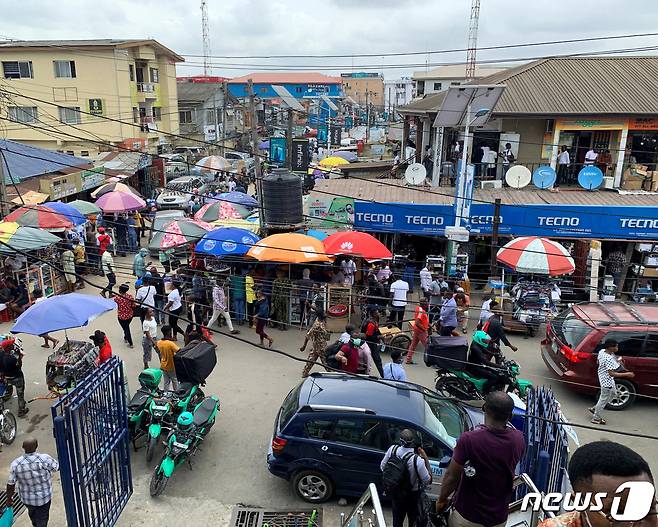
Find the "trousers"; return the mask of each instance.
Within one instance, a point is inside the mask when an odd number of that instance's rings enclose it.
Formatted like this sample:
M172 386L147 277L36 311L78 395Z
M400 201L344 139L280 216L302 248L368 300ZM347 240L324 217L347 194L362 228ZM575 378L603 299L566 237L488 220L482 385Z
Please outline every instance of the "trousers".
M30 505L26 504L26 508L28 512L29 517L34 527L47 527L49 519L49 512L51 503L50 501L45 504L38 506Z
M488 527L481 524L472 522L463 517L456 509L453 509L449 517L448 524L449 527ZM490 526L491 527L505 527L507 522L503 522L498 524Z
M213 308L212 316L208 323L207 327L210 329L213 325L218 319L220 315L224 317L228 330L232 332L234 329L231 319L230 315L225 309L217 308Z
M428 343L428 334L427 330L417 329L414 326L412 338L411 342L407 351L407 355L406 362L409 363L412 361L413 355L417 347L418 343L421 343L425 349L427 349Z
M616 393L616 388L614 387L609 388L601 387L601 392L598 400L594 408L594 417L600 419L603 411L608 403L615 397Z

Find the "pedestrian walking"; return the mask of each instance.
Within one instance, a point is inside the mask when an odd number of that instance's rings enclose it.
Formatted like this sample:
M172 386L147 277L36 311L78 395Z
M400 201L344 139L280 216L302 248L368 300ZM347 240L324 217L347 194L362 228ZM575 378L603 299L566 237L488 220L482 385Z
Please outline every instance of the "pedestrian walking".
M402 365L402 352L399 350L394 350L391 354L391 362L387 363L384 367L384 379L388 380L401 381L406 381L407 379L406 373Z
M112 294L114 285L116 284L116 268L112 253L113 246L110 244L101 256L101 267L103 275L107 278L108 282L107 286L100 293L104 298L108 294Z
M418 516L418 505L423 488L432 484L432 473L428 457L422 448L416 445L416 436L410 429L403 429L400 433L399 439L397 443L389 447L380 464L384 492L391 501L393 527L403 527L405 518L408 518L408 527L414 527Z
M413 361L413 355L419 342L426 351L428 344L429 323L428 306L427 300L422 299L415 309L414 317L410 324L412 328L412 339L407 351L406 364L415 364Z
M558 169L556 174L556 178L555 182L553 186L550 190L552 192L559 192L559 188L561 183L567 179L570 162L570 155L566 145L562 145L561 150L558 156Z
M246 299L245 276L233 274L229 278L229 295L232 303L233 313L238 325L243 325L246 314Z
M134 258L133 265L133 275L139 279L143 278L146 273L146 258L148 255L148 249L142 247L137 253Z
M207 324L208 329L212 329L212 326L217 322L220 315L223 317L231 334L237 334L241 332L234 328L227 307L227 301L223 285L219 283L215 282L212 290L213 310L211 318Z
M9 400L12 395L14 386L16 389L19 410L17 414L19 418L25 416L29 411L25 398L25 381L22 369L24 355L21 348L16 339L7 339L0 344L2 352L0 355L0 376L3 377L6 385L4 397L4 400Z
M420 285L421 291L425 299L429 301L431 289L432 277L431 273L426 264L421 270L419 274L420 278Z
M516 467L523 456L525 445L523 433L508 425L514 408L514 402L508 394L500 391L488 393L483 407L485 418L484 426L462 433L453 451L450 463L442 479L441 490L436 506L437 513L447 510L452 498L453 509L448 524L453 527L504 527L507 521L509 504L511 501Z
M173 342L176 342L178 333L184 336L184 331L179 327L178 322L179 316L183 309L182 300L180 291L181 285L177 282L173 282L171 290L167 297L167 303L164 308L164 311L169 313L169 317L168 321L169 325L172 329L173 335Z
M316 313L316 319L311 327L306 334L305 339L300 349L301 352L304 352L310 339L312 344L312 348L307 358L307 362L304 367L302 374L303 379L308 376L315 363L319 358L324 367L326 364L325 352L330 334L326 328L326 317L323 311Z
M57 461L49 455L37 452L38 442L36 438L29 437L24 440L22 445L24 454L15 459L11 464L6 490L6 505L9 507L13 506L15 489L18 485L18 493L28 512L29 517L34 527L47 527L49 520L49 515L53 491L52 486L52 474L60 469Z
M75 267L75 258L72 245L69 242L63 245L63 251L61 255L61 263L67 286L67 292L74 292L77 279Z
M113 297L114 302L117 304L117 316L118 322L123 331L124 341L131 350L133 347L133 341L130 328L130 325L134 316L136 304L132 295L128 293L130 287L126 284L122 284L119 288L118 294Z
M155 308L155 298L157 290L155 286L151 282L151 276L145 275L141 280L141 285L137 290L136 296L135 298L136 302L139 306L138 310L140 321L143 322L145 313L147 308Z
M248 270L245 276L245 292L246 300L247 320L249 327L254 327L254 322L253 318L255 313L255 302L256 300L255 283L252 270Z
M179 351L179 347L172 339L172 328L167 324L162 327L162 338L158 340L156 344L160 360L160 368L163 373L163 389L168 391L170 383L174 391L178 391L178 384L174 362L174 355Z
M256 313L255 318L256 322L255 329L256 333L260 338L260 345L264 345L264 340L268 340L270 348L273 344L273 340L265 331L265 327L269 318L269 306L268 301L263 292L260 289L257 293L256 308Z
M362 333L364 333L366 342L370 348L372 359L379 373L380 377L384 377L382 362L380 353L381 339L381 333L379 327L380 314L378 309L376 307L371 308L369 317L364 322L361 328Z
M444 301L441 307L439 318L440 324L440 336L451 336L453 331L455 330L458 324L457 317L457 304L453 294L448 288L443 294Z
M602 413L606 406L617 394L615 380L617 378L624 378L633 379L634 373L626 370L623 365L623 358L616 355L618 351L618 342L613 339L607 339L604 343L604 348L599 351L597 356L598 370L597 372L601 390L598 401L594 407L588 409L593 415L591 420L592 424L605 425L606 421L602 418Z
M396 323L397 327L401 330L407 303L407 296L409 289L408 283L400 278L399 278L393 282L390 287L390 294L392 297L392 309L388 321Z
M458 328L461 329L462 333L465 334L467 333L467 328L469 317L470 298L465 294L463 288L458 288L454 296L457 307L457 316Z
M144 321L142 323L143 336L142 340L143 360L144 369L148 368L152 357L152 352L157 343L157 323L153 316L153 311L150 307L146 309Z
M49 342L52 342L54 350L60 341L50 336L48 332L39 336L44 339L44 343L41 347L45 348L49 348ZM42 289L35 288L32 293L32 297L34 298L34 304L38 303L45 300Z

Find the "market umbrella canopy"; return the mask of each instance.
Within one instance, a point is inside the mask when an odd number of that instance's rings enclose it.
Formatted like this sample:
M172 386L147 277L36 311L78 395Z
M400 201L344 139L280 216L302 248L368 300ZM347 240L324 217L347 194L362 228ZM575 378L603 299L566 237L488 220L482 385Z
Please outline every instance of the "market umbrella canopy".
M91 196L96 199L109 192L118 191L129 193L133 194L139 197L142 197L140 193L133 187L124 183L120 182L111 182L103 185L99 187L91 193Z
M43 193L30 190L11 200L11 202L17 205L35 205L40 204L48 200L49 196L48 194Z
M2 221L0 224L0 253L5 254L12 254L16 252L38 250L47 248L61 241L61 238L47 231L30 227L24 227L15 222Z
M341 150L342 151L337 151L332 154L336 157L339 157L345 160L350 163L357 161L358 157L357 154L351 151Z
M84 326L102 314L116 308L116 303L112 300L96 296L77 293L66 294L54 296L34 304L18 317L10 332L15 333L23 333L35 335L40 335L51 332Z
M329 235L326 233L322 231L311 229L306 231L302 229L299 230L294 232L301 234L304 234L310 236L319 240L320 241L324 241Z
M391 251L382 243L370 234L357 231L336 232L328 237L323 241L326 253L334 255L350 255L359 256L369 260L385 259L393 257Z
M101 209L93 203L83 200L75 200L67 204L79 211L83 216L95 215L101 213Z
M194 243L201 239L204 235L216 227L208 223L190 218L183 218L171 222L165 225L161 231L156 232L149 243L148 248L152 250L162 250L176 247L190 243Z
M349 164L349 162L341 157L335 156L336 155L325 158L319 164L326 167L332 167Z
M519 237L508 243L499 250L496 257L498 262L520 273L539 274L557 276L572 273L575 269L575 264L567 249L557 242L542 237Z
M104 212L122 212L139 210L146 207L146 204L144 200L138 196L131 193L116 190L102 195L96 202L96 205L101 208Z
M254 245L261 239L253 233L247 230L233 227L223 227L214 230L206 234L196 245L195 251L201 253L219 257L223 256L238 255L244 255Z
M210 222L223 219L243 219L250 215L250 210L245 206L221 200L206 204L194 215L194 218L201 221Z
M45 204L49 208L54 210L64 216L76 225L80 225L86 222L88 220L76 208L67 203L60 202L56 201L57 202L49 202Z
M224 193L220 194L219 198L227 202L244 206L244 207L253 208L258 206L258 201L253 197L245 193L241 192L234 191L232 192Z
M260 261L303 264L309 262L330 262L330 259L325 252L322 242L313 237L301 234L289 233L282 233L269 236L261 240L247 252L247 256L252 257Z
M229 171L232 167L231 163L228 160L221 156L213 155L202 158L194 165L203 171Z
M32 227L55 232L64 230L65 228L73 226L73 222L69 219L52 208L45 205L31 205L18 208L5 217L5 221L15 222L22 226Z
M257 233L260 229L260 223L258 217L254 218L250 217L243 219L227 219L217 220L211 223L215 227L234 227L249 231L253 233Z

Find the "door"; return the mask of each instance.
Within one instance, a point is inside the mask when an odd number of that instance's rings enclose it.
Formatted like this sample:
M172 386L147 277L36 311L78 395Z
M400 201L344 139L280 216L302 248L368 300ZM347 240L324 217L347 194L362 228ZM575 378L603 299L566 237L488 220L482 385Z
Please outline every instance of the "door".
M335 421L334 419L318 417L310 419L303 424L303 434L298 435L290 440L294 440L296 447L291 453L293 460L302 460L303 468L325 467L327 462L325 454L327 449L327 441L331 434Z
M639 390L643 395L658 396L658 333L651 332L647 334L642 350L637 358L632 359L633 364L632 369L636 375L634 380L639 387Z

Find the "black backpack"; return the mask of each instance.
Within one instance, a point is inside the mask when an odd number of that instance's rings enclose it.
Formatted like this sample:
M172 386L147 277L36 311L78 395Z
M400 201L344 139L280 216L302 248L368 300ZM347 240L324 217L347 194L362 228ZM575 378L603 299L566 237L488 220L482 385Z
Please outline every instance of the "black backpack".
M341 365L340 361L336 357L336 355L340 350L343 344L340 340L336 342L331 344L325 349L325 359L327 366L336 370L341 370Z
M408 460L416 455L410 452L401 457L397 456L398 446L394 447L388 460L384 467L382 477L382 485L384 494L390 498L394 495L397 497L405 497L411 492L412 488L411 479L408 468ZM414 465L416 460L414 458Z

